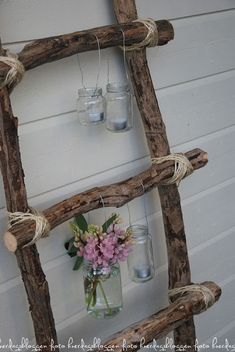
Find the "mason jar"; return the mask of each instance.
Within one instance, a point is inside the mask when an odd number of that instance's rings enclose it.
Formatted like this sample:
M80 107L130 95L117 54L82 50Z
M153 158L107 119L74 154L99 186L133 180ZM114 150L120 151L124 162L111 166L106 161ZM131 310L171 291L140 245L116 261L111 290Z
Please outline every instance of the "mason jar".
M86 304L88 314L96 318L108 318L112 317L116 315L121 311L122 307L122 289L121 282L120 267L118 263L114 264L110 266L110 271L107 272L106 268L99 267L95 269L92 266L91 262L87 261L84 261L83 266L84 287Z
M104 122L105 99L102 95L102 88L97 88L94 87L90 88L83 88L78 90L77 109L77 111L80 123L87 126L90 125L95 125Z
M127 259L129 275L132 281L137 282L145 282L153 278L154 274L154 265L152 245L152 239L147 227L143 225L131 225L127 230L131 232L133 241L133 249L129 254Z
M107 91L105 96L106 102L106 126L107 130L114 132L123 132L128 130L133 127L132 104L132 98L128 84L116 82L117 83L109 83L106 88Z

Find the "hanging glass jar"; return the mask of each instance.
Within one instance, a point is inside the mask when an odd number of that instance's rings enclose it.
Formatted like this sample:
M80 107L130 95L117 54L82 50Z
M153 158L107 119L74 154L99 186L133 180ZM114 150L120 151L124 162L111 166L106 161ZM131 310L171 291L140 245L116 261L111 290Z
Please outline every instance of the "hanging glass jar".
M132 225L126 230L131 232L133 240L133 248L129 255L127 260L128 266L129 275L132 281L137 282L145 282L153 278L154 274L154 266L152 244L152 239L150 234L149 234L147 226L141 225Z
M106 100L106 127L109 131L116 132L123 132L128 130L133 127L132 101L132 97L130 92L129 85L124 83L114 82L116 83L109 83L106 88L107 92L105 96Z
M105 99L102 95L102 88L93 87L91 88L82 88L78 90L77 111L80 123L83 125L95 125L104 122Z
M93 269L91 262L87 261L84 261L83 266L84 288L87 308L87 312L92 316L98 318L106 318L113 317L121 311L122 307L122 289L121 282L120 267L118 263L110 265L110 269L107 273L107 269L102 267L98 267L97 269Z

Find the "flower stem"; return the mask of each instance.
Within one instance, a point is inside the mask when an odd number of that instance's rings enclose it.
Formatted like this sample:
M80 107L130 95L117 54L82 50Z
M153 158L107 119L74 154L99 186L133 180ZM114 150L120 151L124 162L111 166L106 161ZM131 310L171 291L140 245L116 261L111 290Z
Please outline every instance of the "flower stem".
M101 282L99 280L98 283L100 285L100 289L105 301L107 307L110 315L111 313L112 315L112 311L110 307L105 293Z
M92 291L90 293L88 298L87 307L88 310L90 306L92 301L92 297L94 300L94 297L96 292L97 284L100 282L96 280L94 280L93 285Z

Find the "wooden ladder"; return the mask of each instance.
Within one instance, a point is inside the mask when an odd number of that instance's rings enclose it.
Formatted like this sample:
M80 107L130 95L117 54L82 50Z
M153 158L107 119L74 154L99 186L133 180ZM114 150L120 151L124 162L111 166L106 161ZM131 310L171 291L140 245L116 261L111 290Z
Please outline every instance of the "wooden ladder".
M158 186L164 224L168 257L169 289L190 285L191 281L190 267L179 192L176 185L162 185L162 181L172 176L174 172L174 163L169 161L159 165L153 165L148 169L140 174L116 184L94 188L76 195L42 211L52 229L76 215L104 206L99 198L101 193L105 207L115 206L119 207ZM141 22L133 22L138 16L134 0L113 0L114 8L119 25L106 26L59 36L37 40L25 46L18 56L26 71L46 63L62 59L81 52L97 49L96 36L99 40L100 49L122 45L124 32L126 46L143 41L147 33L146 27ZM38 345L44 346L43 351L51 351L50 346L52 339L57 346L54 351L59 351L59 347L51 305L48 284L41 266L38 252L35 244L22 248L34 238L35 225L33 221L28 220L12 228L11 232L7 232L4 236L5 245L11 251L15 253L27 294L35 332L36 341ZM208 308L201 292L189 292L182 296L176 295L168 307L161 311L123 330L107 341L107 344L119 346L115 351L121 351L123 338L130 347L128 351L139 350L141 337L146 344L174 330L175 346L188 346L187 351L196 351L195 342L196 338L193 315L198 314ZM20 152L18 137L18 119L13 115L8 88L4 87L0 91L0 163L3 178L7 208L9 212L25 212L29 209ZM170 154L170 149L164 124L151 78L146 57L146 48L126 52L126 59L137 102L142 119L151 157L155 158ZM172 25L166 20L156 21L158 32L158 45L164 45L174 37L174 31ZM195 149L185 154L195 170L205 166L208 160L206 153L199 149ZM214 301L218 300L222 291L214 282L206 282L201 285L210 289L214 296ZM10 67L0 61L0 82L4 81ZM6 51L0 46L1 55L5 57Z

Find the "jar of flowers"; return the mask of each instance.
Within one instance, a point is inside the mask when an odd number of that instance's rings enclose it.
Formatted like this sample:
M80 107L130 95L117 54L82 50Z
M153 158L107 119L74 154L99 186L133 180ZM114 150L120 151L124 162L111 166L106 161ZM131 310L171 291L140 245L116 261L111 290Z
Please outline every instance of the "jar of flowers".
M115 316L122 308L122 291L120 269L119 262L126 260L132 247L131 232L126 231L119 226L121 220L118 214L114 213L108 219L102 226L87 223L83 215L76 216L70 225L74 236L64 245L71 257L77 257L73 269L77 270L82 266L83 272L85 297L87 310L89 314L97 318L106 318Z

